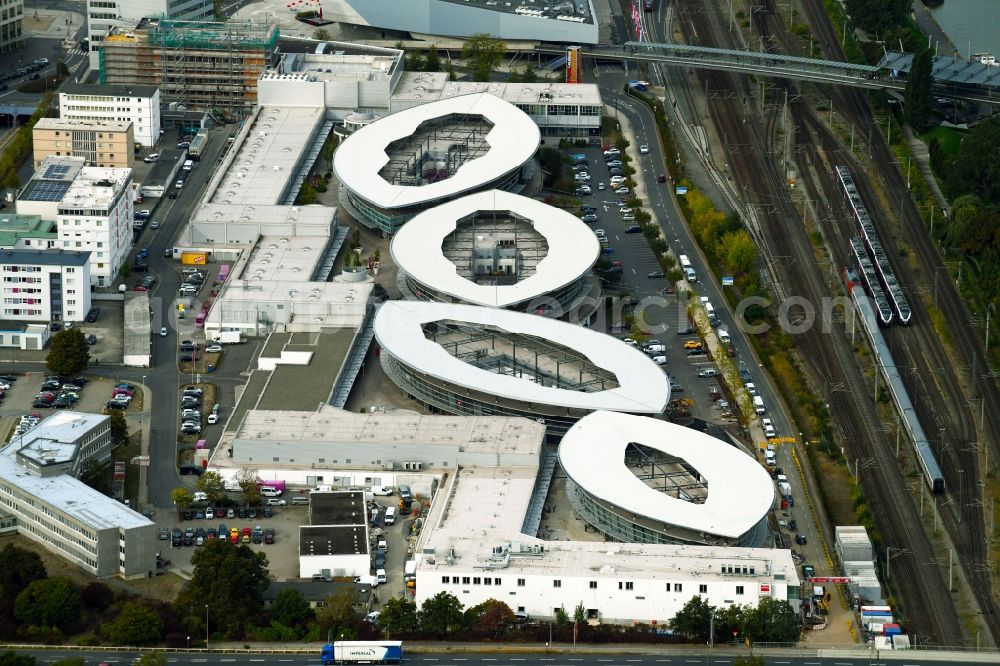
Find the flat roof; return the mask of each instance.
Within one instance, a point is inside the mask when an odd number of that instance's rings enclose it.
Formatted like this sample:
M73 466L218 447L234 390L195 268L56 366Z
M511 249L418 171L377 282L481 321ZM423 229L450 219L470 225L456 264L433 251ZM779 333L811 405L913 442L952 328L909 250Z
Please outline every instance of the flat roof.
M772 479L755 459L727 443L698 431L666 421L607 411L596 411L577 421L561 440L558 452L560 464L569 478L587 493L622 509L664 523L736 539L755 526L773 506L775 492ZM673 497L644 483L624 463L626 448L631 444L637 444L685 461L700 475L707 487L704 503L694 503Z
M412 443L453 447L460 444L467 453L540 454L546 426L532 420L518 417L427 415L404 411L385 413L357 413L326 405L314 412L265 410L253 410L247 413L236 435L237 439L258 440L280 440L284 442L345 442L378 444L388 442L402 446Z
M284 75L305 75L309 80L328 81L372 81L382 79L388 80L399 65L404 51L393 49L373 48L360 51L356 46L335 42L326 44L330 47L328 52L320 54L312 53L284 53L277 68L267 70L262 74L262 78L279 78Z
M307 225L317 227L315 236L328 235L336 217L337 209L333 207L312 205L308 206L262 205L206 203L196 207L190 219L190 223L263 224L288 224Z
M148 292L127 291L124 295L124 304L123 313L125 329L123 345L125 357L151 356L150 338L152 331L152 323L149 315L150 303Z
M82 266L87 264L91 256L91 251L68 251L52 249L0 249L0 262L14 264L60 266Z
M240 280L255 283L298 282L308 282L314 267L323 255L328 238L312 236L260 236L239 274L233 276L233 284ZM322 283L316 283L315 287L320 287Z
M609 335L554 319L508 310L461 304L391 301L383 304L377 312L374 323L375 334L383 350L415 369L443 381L514 400L580 409L620 411L653 414L663 413L669 399L669 384L663 371L642 352ZM545 386L524 378L484 371L454 357L440 345L425 336L422 325L439 321L488 326L514 336L531 336L573 350L595 366L615 375L618 385L610 389L588 392Z
M61 201L83 168L86 162L85 158L73 156L50 156L45 158L42 164L32 175L30 179L18 196L18 200L33 201L41 201L57 203Z
M524 302L555 291L584 277L600 256L600 245L594 233L577 217L563 210L529 198L500 190L491 190L472 194L450 201L418 214L399 230L392 240L390 250L394 261L400 269L419 282L467 303L501 308ZM534 273L513 285L480 285L460 275L456 266L441 250L446 237L457 229L459 220L481 211L499 211L525 218L547 243L546 255L534 266Z
M66 192L61 202L61 208L97 208L106 209L110 207L132 177L132 169L128 168L98 167L83 167Z
M602 105L599 85L586 83L572 84L555 82L519 83L500 81L481 82L465 81L450 81L447 72L407 72L403 73L392 94L392 104L412 102L422 104L435 100L476 93L488 93L512 104L561 104Z
M130 121L104 120L74 119L65 118L40 118L33 127L33 129L56 130L78 130L82 129L91 130L98 130L112 132L125 132L134 124Z
M75 458L78 448L77 440L84 433L100 425L110 417L95 414L63 411L45 418L37 425L16 439L17 455L30 459L41 465L70 462Z
M425 522L420 537L421 544L441 545L456 537L480 540L515 539L520 537L538 475L538 466L500 466L496 467L462 467L454 472L454 477L443 489L448 491L445 502L436 498Z
M480 187L520 167L533 157L540 143L540 130L527 114L496 96L483 93L452 97L413 107L380 119L359 129L344 140L334 155L334 170L342 185L376 206L388 209L424 204L451 197ZM449 116L453 114L478 115L493 125L484 138L489 148L482 156L466 161L446 179L420 186L396 185L385 180L379 173L391 160L385 149L393 142L413 136L422 123Z
M357 491L310 492L309 514L310 524L314 526L351 525L364 525L367 521L367 507L363 492Z
M368 553L367 527L363 525L333 526L299 526L299 556L307 556L354 555Z
M342 328L324 328L318 333L294 333L282 350L292 352L313 352L307 365L279 363L273 370L265 388L260 394L253 409L274 410L314 410L319 405L326 403L343 368L343 364L357 331L354 327ZM250 418L254 412L250 410L245 418ZM288 389L295 386L295 390Z
M157 86L138 84L101 84L79 83L67 81L60 88L59 94L103 96L128 97L151 97L158 92Z
M76 519L93 529L132 528L153 525L151 521L123 504L93 489L69 475L62 474L48 477L42 477L30 472L17 462L16 455L22 444L22 440L35 439L59 440L64 442L74 440L82 433L109 417L73 411L65 411L48 417L20 438L0 449L0 479Z
M306 150L323 120L324 108L267 106L262 108L238 149L237 153L208 203L263 205L274 205L279 203L295 173Z

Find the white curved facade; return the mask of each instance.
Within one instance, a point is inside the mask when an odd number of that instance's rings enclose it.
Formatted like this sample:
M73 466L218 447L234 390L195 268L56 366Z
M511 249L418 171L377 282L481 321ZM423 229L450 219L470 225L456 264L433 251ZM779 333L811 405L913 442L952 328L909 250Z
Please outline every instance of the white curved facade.
M394 0L330 0L324 4L324 17L340 22L419 34L459 37L468 37L478 33L485 33L507 40L525 40L574 44L598 44L598 28L593 19L593 6L589 0L581 0L575 3L574 15L561 18L533 16L515 12L520 2L489 2L485 0L473 0L467 3L444 0L409 0L405 3ZM534 3L524 8L538 8Z
M572 306L572 302L589 291L588 275L600 255L600 246L594 233L576 216L536 200L500 190L490 190L469 195L450 201L416 216L395 234L390 247L393 260L404 274L408 290L422 300L451 301L492 307L537 310L551 304L564 312ZM532 274L513 284L485 284L475 282L466 275L476 275L473 252L464 252L461 269L443 253L443 247L465 219L486 217L485 229L491 216L504 219L515 218L529 225L544 248L544 257L531 266ZM518 242L516 233L491 234L485 231L476 238L488 240L478 250L488 254L491 243ZM488 274L480 282L496 281ZM524 263L517 261L515 271Z
M767 514L774 504L774 488L771 478L756 460L737 448L701 432L665 421L600 410L580 419L561 440L558 453L561 466L572 483L570 495L577 510L590 524L606 534L622 541L649 543L693 543L709 545L752 545L762 536ZM625 463L630 459L642 458L643 474L655 468L663 472L662 477L652 473L644 482ZM658 478L665 482L665 490L653 487ZM696 501L678 498L681 494L696 497Z
M544 420L551 436L560 436L576 421L594 410L610 410L660 417L669 401L669 382L661 369L640 351L608 335L553 319L507 310L467 305L393 300L382 305L374 319L375 336L381 348L380 360L388 376L411 396L440 411L453 414L524 416ZM436 325L439 332L432 341L428 336ZM450 326L462 329L455 333L443 329ZM461 353L461 359L442 346Z
M380 119L355 131L339 147L334 155L333 168L341 185L341 202L362 223L392 234L419 212L467 193L488 189L520 190L525 165L530 163L540 143L540 131L530 117L515 106L489 93L476 93L446 99L411 108ZM483 153L466 160L461 156L476 152ZM463 123L471 126L465 134L460 134ZM453 147L473 143L473 149ZM387 169L394 174L388 179L384 176ZM394 160L388 153L401 152ZM436 177L447 171L446 178Z

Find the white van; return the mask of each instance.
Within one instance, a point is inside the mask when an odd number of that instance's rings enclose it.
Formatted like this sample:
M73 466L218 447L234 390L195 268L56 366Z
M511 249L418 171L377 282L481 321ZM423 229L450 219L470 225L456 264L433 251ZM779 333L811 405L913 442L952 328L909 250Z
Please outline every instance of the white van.
M266 497L278 497L282 494L281 490L273 487L267 486L261 486L260 491L261 496Z
M765 414L766 410L762 397L758 395L753 397L753 402L755 410L757 414Z
M186 160L183 164L182 169L185 171L191 171L193 168L194 163L193 160Z
M397 511L396 507L387 507L384 517L384 522L386 525L390 525L394 524L396 517Z
M379 585L387 582L387 577L385 569L378 569L376 572L376 581Z
M296 495L292 497L291 501L293 505L307 505L311 502L308 495Z

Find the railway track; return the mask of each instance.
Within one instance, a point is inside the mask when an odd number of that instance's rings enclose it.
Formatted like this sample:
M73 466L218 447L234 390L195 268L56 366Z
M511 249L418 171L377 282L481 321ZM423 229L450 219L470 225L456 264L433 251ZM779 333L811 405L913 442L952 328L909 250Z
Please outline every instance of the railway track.
M953 603L934 561L934 552L923 530L912 530L920 522L911 495L897 472L892 446L887 440L867 391L834 392L829 396L836 420L842 431L851 435L847 443L854 457L872 460L859 480L873 506L877 508L877 521L886 541L906 554L893 561L895 575L922 584L902 589L910 625L921 637L921 643L958 644L962 638ZM788 195L784 172L779 172L771 155L779 130L777 114L771 114L762 126L752 119L744 123L743 118L754 113L739 102L752 94L744 79L719 72L705 74L709 90L732 91L737 94L714 99L709 110L722 135L752 148L727 155L735 177L753 189L749 197L764 208L764 232L776 254L784 259L779 268L790 291L818 305L829 294L795 207ZM855 387L867 384L854 361L852 350L841 330L826 334L817 326L798 337L803 356L813 362L816 374L834 383ZM681 5L690 5L688 12L681 11L684 34L714 40L713 46L730 47L725 30L713 23L715 14L697 11L692 0L682 0ZM764 36L765 46L773 41L769 34Z

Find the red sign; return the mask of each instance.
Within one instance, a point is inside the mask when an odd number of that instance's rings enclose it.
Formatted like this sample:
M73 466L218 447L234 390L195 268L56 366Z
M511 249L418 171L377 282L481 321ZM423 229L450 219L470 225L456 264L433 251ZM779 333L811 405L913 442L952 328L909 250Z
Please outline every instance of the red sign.
M817 583L846 584L851 582L851 577L809 577L806 582Z
M760 594L765 594L769 595L771 592L771 586L768 584L760 584Z

